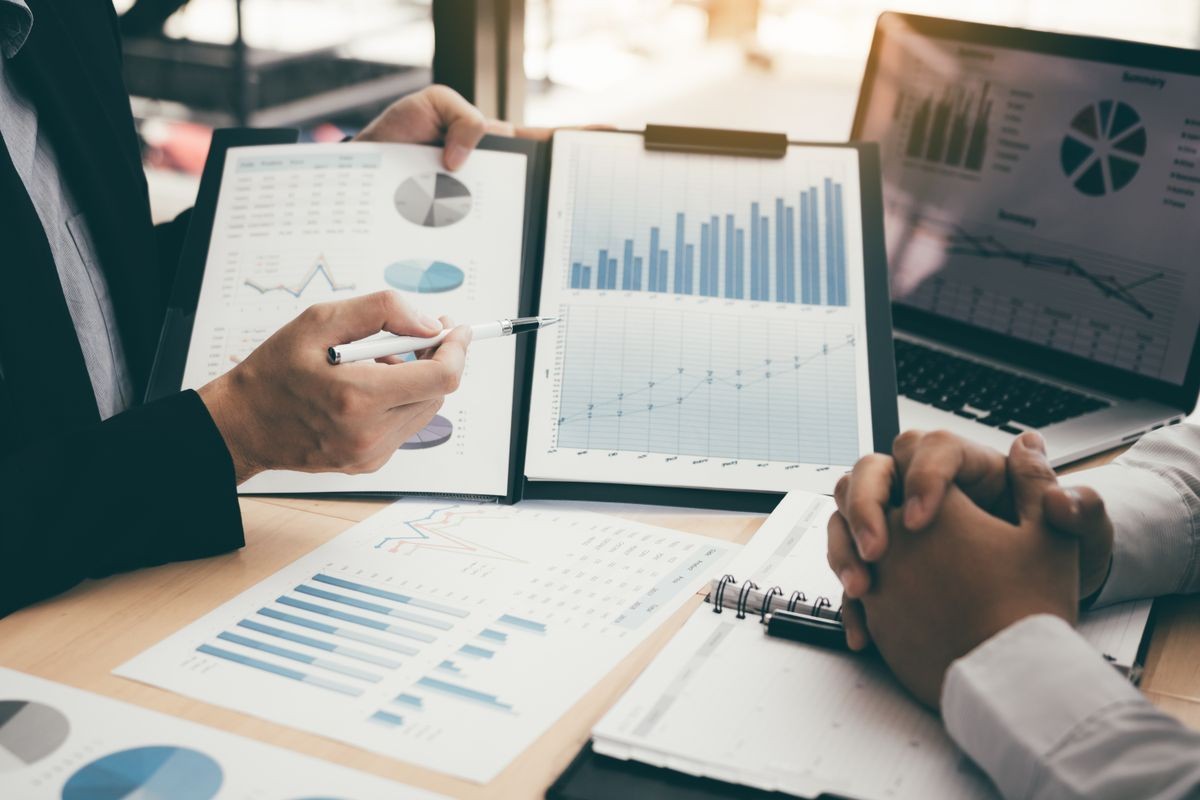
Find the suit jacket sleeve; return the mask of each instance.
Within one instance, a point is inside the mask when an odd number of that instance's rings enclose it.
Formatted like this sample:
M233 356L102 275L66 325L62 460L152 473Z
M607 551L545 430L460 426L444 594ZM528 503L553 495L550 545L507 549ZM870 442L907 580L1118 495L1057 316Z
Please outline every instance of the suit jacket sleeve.
M158 256L158 267L163 295L161 299L164 309L168 305L192 210L189 208L181 213L172 221L155 226L154 231Z
M241 547L244 543L233 465L223 439L198 395L188 390L158 402L136 407L98 424L46 439L0 457L0 616L67 589L82 580L172 561L207 557Z

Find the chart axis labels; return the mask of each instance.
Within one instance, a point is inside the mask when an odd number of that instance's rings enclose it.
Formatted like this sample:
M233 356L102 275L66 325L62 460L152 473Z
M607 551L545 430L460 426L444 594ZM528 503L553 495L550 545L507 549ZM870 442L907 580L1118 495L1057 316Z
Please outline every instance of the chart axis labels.
M407 179L399 185L394 196L394 204L400 215L410 222L427 227L442 227L452 225L462 220L469 214L473 204L473 198L467 186L449 174L439 172L416 175Z

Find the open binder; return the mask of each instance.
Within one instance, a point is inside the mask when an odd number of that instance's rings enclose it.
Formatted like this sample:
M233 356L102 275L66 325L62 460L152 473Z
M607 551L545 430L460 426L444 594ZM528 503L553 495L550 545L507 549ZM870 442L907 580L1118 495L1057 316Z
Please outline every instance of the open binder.
M651 126L644 133L559 131L549 143L487 136L465 166L453 174L440 167L440 149L416 145L298 144L293 130L222 130L215 134L181 259L147 399L210 381L308 304L389 287L399 289L425 310L467 322L544 313L563 316L561 326L472 348L462 386L426 430L374 476L267 473L244 484L243 493L422 494L496 499L571 498L766 510L793 487L830 492L836 479L865 452L887 450L898 429L877 149L871 144L799 144L780 135Z

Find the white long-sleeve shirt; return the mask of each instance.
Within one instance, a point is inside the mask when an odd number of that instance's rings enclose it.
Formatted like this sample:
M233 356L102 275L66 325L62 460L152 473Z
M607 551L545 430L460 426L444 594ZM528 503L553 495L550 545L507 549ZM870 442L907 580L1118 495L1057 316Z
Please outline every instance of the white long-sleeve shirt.
M1045 614L1019 621L951 665L942 690L942 713L952 739L985 770L1005 798L1171 799L1200 797L1200 735L1154 707L1063 620ZM1103 499L1116 529L1112 567L1096 605L1159 595L1200 591L1200 426L1182 424L1148 436L1112 464L1068 476L1062 483L1094 487Z

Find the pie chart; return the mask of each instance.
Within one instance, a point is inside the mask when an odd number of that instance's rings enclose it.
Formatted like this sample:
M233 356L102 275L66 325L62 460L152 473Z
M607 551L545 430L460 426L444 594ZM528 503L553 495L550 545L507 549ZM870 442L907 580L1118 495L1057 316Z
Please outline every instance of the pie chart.
M1084 107L1073 117L1062 143L1060 154L1062 168L1077 190L1085 195L1098 197L1122 189L1131 182L1137 173L1147 149L1147 134L1141 118L1133 108L1124 102L1112 100L1103 100Z
M62 790L62 800L209 800L217 794L223 781L223 773L217 762L199 751L175 746L150 746L119 751L85 765L71 776Z
M37 762L57 750L67 738L70 728L67 718L55 708L40 703L18 700L0 700L0 773L16 770Z
M432 448L445 443L451 438L453 431L452 423L447 419L439 415L435 415L422 431L420 431L399 447L400 450L416 450Z
M430 227L444 227L458 222L469 214L473 201L469 189L460 181L449 174L438 172L417 175L407 179L399 185L394 196L395 207L402 217L415 224Z
M384 278L389 285L400 290L421 293L437 293L450 291L461 287L465 277L463 270L447 262L427 259L406 259L391 264L384 270Z

